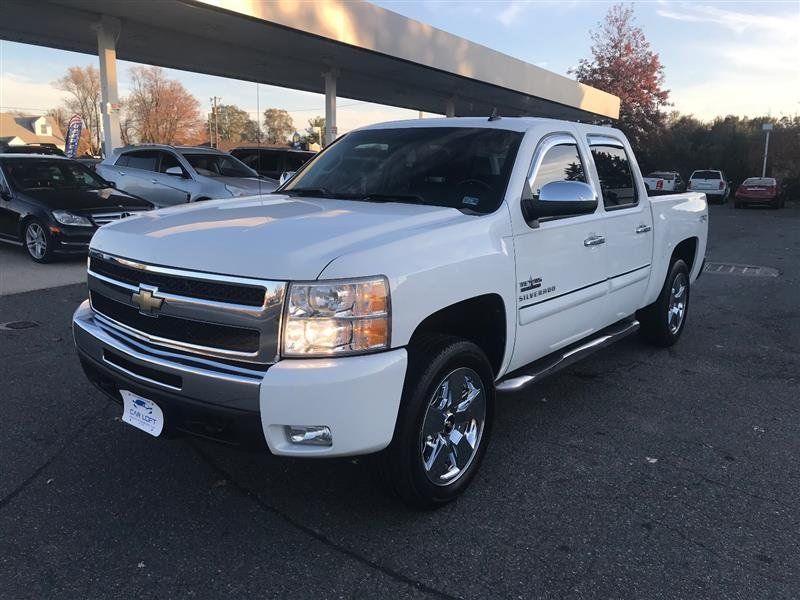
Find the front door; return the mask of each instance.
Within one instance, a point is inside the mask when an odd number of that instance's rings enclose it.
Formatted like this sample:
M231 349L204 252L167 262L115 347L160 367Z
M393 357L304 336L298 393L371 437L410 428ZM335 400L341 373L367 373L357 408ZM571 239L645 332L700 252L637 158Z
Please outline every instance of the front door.
M515 369L582 338L598 329L603 320L607 290L605 224L602 208L599 204L597 211L593 214L539 221L518 227L519 220L515 220L514 244L517 270L517 334L510 369ZM545 137L536 150L528 179L532 194L536 197L542 186L553 181L582 181L594 185L587 178L586 156L572 134L564 133Z

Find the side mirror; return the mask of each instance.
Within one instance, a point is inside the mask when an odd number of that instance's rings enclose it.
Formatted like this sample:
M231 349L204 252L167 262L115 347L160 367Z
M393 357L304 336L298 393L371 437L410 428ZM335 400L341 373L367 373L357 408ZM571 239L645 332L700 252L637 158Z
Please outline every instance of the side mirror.
M4 200L8 201L12 200L12 195L9 189L4 186L0 186L0 197Z
M104 180L105 185L110 188L115 188L117 187L115 182L106 180Z
M296 173L296 171L285 171L280 175L279 184L282 185Z
M598 205L598 200L592 188L586 183L575 181L556 181L545 184L539 192L538 197L530 196L522 198L523 214L528 222L548 217L556 217L573 216L593 213Z
M182 168L178 166L173 166L175 167L170 167L166 169L165 174L172 176L175 176L183 178L186 177Z

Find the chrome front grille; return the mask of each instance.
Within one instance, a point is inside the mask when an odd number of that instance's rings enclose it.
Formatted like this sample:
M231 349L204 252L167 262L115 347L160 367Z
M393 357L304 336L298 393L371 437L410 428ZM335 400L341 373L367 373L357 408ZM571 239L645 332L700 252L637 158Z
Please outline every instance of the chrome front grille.
M99 213L90 215L92 222L98 227L118 220L132 215L139 211L116 211L118 212Z
M123 333L155 345L191 354L232 361L266 365L274 363L278 354L281 315L286 284L281 282L217 275L145 264L110 255L92 251L89 260L88 283L92 308L96 314Z

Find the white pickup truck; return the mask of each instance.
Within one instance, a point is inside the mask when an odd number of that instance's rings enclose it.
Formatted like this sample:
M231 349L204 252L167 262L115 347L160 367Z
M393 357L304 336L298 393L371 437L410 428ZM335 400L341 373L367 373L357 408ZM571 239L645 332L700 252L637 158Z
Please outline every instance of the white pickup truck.
M347 134L317 155L274 194L208 202L144 213L101 228L91 242L88 279L90 298L75 311L73 325L75 342L86 376L123 407L122 420L154 435L186 433L235 444L254 443L284 456L325 457L374 454L385 481L409 504L434 507L460 495L474 475L488 446L497 394L517 390L638 329L646 341L662 346L674 344L685 326L691 285L701 272L706 247L708 210L704 194L693 192L649 198L627 139L616 129L544 119L495 117L416 120L370 126Z

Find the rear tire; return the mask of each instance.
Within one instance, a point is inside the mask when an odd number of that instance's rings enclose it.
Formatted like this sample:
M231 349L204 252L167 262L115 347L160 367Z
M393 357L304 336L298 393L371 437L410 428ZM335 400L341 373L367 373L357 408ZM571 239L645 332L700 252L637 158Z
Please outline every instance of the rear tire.
M440 335L427 335L408 346L409 362L393 439L389 447L377 456L378 474L384 486L412 507L429 509L440 507L456 498L465 491L479 467L489 442L493 418L494 396L494 380L492 368L483 351L473 343L456 337Z
M689 306L690 294L690 274L686 263L681 259L677 259L672 263L659 296L654 303L637 312L637 318L640 323L640 336L649 343L661 347L669 347L677 342L685 326Z

